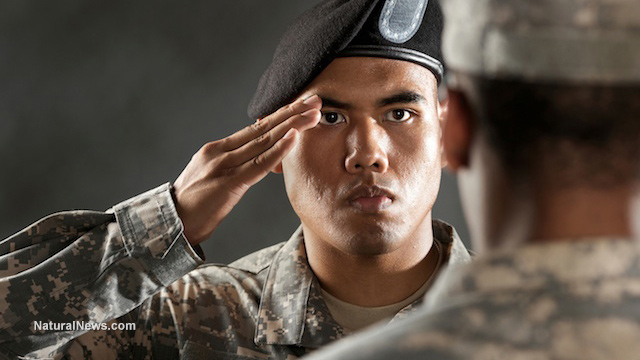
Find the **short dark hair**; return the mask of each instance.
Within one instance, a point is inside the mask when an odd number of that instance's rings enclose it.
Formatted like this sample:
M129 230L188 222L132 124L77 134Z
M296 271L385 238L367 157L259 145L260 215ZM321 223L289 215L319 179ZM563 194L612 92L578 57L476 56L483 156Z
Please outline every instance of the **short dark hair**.
M554 174L558 182L567 185L581 184L608 186L631 180L640 174L640 83L616 85L527 82L517 79L488 79L476 76L456 74L461 88L467 95L478 120L478 125L486 134L509 171L516 176L543 169Z

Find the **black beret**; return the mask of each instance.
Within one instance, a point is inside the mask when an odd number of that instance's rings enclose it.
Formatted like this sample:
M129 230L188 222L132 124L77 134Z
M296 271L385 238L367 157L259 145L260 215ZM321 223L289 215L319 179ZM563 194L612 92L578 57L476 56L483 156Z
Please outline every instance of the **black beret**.
M317 5L305 13L287 30L276 49L272 62L261 78L256 91L248 109L249 116L255 119L265 117L291 101L332 61L337 57L358 56L380 57L410 61L426 67L433 72L439 84L443 75L441 48L442 16L437 0L328 0Z

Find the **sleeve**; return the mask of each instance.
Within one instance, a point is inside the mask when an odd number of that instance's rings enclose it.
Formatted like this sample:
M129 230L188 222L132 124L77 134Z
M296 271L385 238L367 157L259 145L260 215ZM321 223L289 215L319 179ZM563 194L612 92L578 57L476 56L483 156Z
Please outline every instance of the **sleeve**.
M203 260L183 236L183 228L171 196L168 183L117 205L105 212L85 211L72 211L53 214L37 222L18 233L0 242L0 354L12 358L48 357L57 358L71 346L71 341L87 332L87 327L136 320L137 308L152 295L197 267ZM124 329L112 336L120 338L134 333Z

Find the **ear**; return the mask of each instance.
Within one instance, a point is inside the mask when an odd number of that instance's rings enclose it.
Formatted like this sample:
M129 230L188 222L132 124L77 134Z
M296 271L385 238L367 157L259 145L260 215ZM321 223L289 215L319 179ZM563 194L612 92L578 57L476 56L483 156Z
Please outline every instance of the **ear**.
M473 126L473 113L465 94L459 91L448 89L448 97L447 116L444 122L442 138L443 143L444 155L449 168L455 172L461 168L469 166L469 154L471 146Z
M441 131L443 131L444 125L446 120L448 116L448 107L449 103L447 98L446 98L438 102L437 110L437 114L440 126ZM440 152L441 154L441 167L444 168L448 165L444 150L443 139L442 132L441 134Z
M437 112L438 118L441 124L447 119L449 110L449 100L450 99L446 98L438 102L438 107Z

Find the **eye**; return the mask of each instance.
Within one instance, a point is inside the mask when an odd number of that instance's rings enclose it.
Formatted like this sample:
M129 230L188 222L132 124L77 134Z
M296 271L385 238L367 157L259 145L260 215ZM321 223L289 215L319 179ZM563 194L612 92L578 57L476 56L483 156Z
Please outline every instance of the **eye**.
M323 112L321 117L320 122L321 123L328 125L333 125L345 122L346 121L345 116L341 114L336 112Z
M410 119L412 117L413 113L410 111L403 109L395 109L388 112L384 115L384 121L401 122L406 121Z

